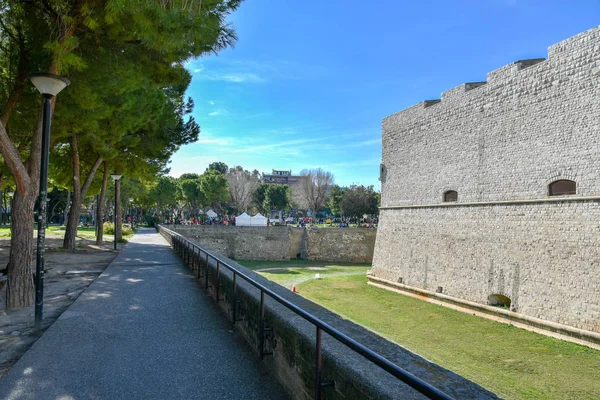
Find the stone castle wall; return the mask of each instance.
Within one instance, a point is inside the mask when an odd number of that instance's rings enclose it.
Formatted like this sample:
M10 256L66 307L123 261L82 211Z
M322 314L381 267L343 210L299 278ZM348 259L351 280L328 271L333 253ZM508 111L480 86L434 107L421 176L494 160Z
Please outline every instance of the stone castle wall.
M313 229L308 231L308 260L315 260L364 263L372 263L376 234L376 230L372 229L336 228L331 229Z
M383 119L382 131L382 204L372 272L373 276L432 291L442 287L443 294L485 304L491 294L502 294L512 299L511 309L521 314L600 333L600 297L596 295L600 282L600 26L550 47L549 58L519 61L489 73L488 81L464 84L443 93L440 101L426 101ZM577 194L558 197L548 197L548 184L561 178L577 181ZM449 190L458 191L457 203L443 203L443 193Z
M331 228L309 229L280 226L262 227L254 227L187 225L171 225L167 227L193 240L209 249L220 253L230 258L240 260L287 260L306 255L309 260L367 263L372 262L375 242L376 230L372 229L350 228Z

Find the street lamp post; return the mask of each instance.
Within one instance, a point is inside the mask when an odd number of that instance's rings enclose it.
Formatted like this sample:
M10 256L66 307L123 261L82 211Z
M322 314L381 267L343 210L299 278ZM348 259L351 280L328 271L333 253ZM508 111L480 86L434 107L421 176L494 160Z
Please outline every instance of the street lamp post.
M37 73L30 76L32 82L44 98L42 137L40 174L39 196L38 201L38 228L35 283L35 329L38 330L42 328L43 310L43 285L44 263L44 248L46 221L46 214L48 179L49 145L52 107L52 99L62 90L71 83L68 79L55 75L46 73Z
M114 224L114 250L117 250L117 227L118 219L117 214L118 206L117 208L118 202L118 188L122 175L120 174L115 173L110 175L113 178L115 186L115 191Z

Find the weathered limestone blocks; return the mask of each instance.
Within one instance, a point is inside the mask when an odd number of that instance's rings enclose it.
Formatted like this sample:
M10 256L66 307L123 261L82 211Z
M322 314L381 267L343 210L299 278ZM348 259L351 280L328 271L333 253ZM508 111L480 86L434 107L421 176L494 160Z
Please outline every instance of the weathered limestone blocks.
M230 258L241 260L287 260L302 256L308 256L309 260L371 263L375 242L376 230L363 228L331 228L309 229L280 226L264 227L211 226L195 225L170 225L169 228L183 235L212 250L220 253Z
M444 294L486 304L490 295L501 294L511 299L511 308L521 314L600 333L600 297L596 295L600 282L600 26L550 47L547 59L522 60L488 73L488 83L464 84L443 93L441 102L427 107L422 103L384 118L382 125L382 207L373 263L374 276L433 291L442 286ZM561 179L576 181L576 193L564 196L565 201L551 202L548 184ZM444 193L451 190L458 193L457 203L444 203Z

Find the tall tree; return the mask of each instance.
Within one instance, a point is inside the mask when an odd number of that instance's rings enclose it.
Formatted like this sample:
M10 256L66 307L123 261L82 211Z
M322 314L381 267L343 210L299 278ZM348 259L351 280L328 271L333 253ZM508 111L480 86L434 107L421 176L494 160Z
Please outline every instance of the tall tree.
M15 179L17 190L14 198L11 249L8 266L7 305L8 309L26 306L33 302L33 286L30 267L32 256L33 207L39 184L39 172L41 145L41 106L34 107L34 102L39 104L39 95L27 85L26 79L30 72L47 72L58 75L83 69L97 60L83 59L85 43L121 44L127 46L121 51L128 52L136 48L148 54L152 53L157 74L174 65L180 65L189 58L210 52L215 52L234 43L236 34L226 22L227 15L238 7L242 0L216 0L197 2L178 0L163 2L148 0L129 2L118 0L35 0L28 1L0 0L0 69L0 86L4 92L0 121L0 152Z
M150 190L149 195L150 200L156 205L156 212L159 217L163 218L172 216L172 211L178 197L179 188L176 179L168 176L159 176L156 185Z
M243 169L240 165L230 169L226 176L228 182L229 196L229 204L230 206L236 214L246 211L252 202L254 193L260 185L259 179L248 171Z
M300 174L300 179L296 184L292 186L292 194L294 202L302 208L307 209L311 209L313 212L313 216L316 216L316 212L324 205L329 190L333 184L334 178L332 173L319 168L317 169L303 170Z
M341 209L344 215L360 219L364 215L378 215L378 193L374 191L374 186L352 185L345 189L343 195L341 202Z
M286 208L289 204L289 199L290 187L287 185L267 185L265 192L265 198L263 202L263 207L267 212L271 210L282 210Z
M200 176L196 174L187 173L189 174L184 174L179 177L179 182L181 189L182 196L188 208L191 217L197 217L199 209L206 201L204 194L200 189Z
M26 78L32 72L44 71L52 74L59 75L68 68L81 68L82 64L77 56L72 54L72 49L77 46L74 37L76 28L84 25L83 19L90 9L82 9L87 5L85 1L62 4L61 13L51 8L55 2L34 1L30 2L10 1L3 1L0 8L0 38L9 38L10 46L1 46L10 56L6 59L18 66L9 77L16 76L15 81L1 85L7 89L7 99L0 113L0 151L15 180L16 190L13 202L11 233L11 247L7 269L8 273L6 303L8 309L22 308L33 303L34 294L31 270L32 253L33 209L39 186L41 151L42 121L42 107L35 113L35 107L31 108L31 98L39 103L41 97L31 87L26 85ZM0 56L0 62L7 61ZM33 114L38 116L26 119Z
M326 204L331 210L332 214L337 214L342 211L341 204L346 188L341 187L338 185L333 185L330 190L328 194Z
M215 207L222 211L222 204L226 202L229 196L228 189L228 183L226 177L221 173L216 170L209 170L200 176L199 187L205 198L206 206Z
M264 207L266 195L267 188L271 185L268 184L260 184L256 189L252 196L254 205L260 212L265 213L266 213L266 211Z
M213 171L211 170L217 171L224 175L228 172L228 165L223 162L213 162L207 167L207 171Z

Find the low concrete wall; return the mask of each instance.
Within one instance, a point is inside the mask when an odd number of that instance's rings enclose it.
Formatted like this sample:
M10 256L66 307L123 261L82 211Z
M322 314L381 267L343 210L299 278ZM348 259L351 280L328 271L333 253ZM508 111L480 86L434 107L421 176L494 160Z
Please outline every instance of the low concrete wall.
M497 399L494 394L467 380L426 360L331 312L301 297L215 252L205 249L210 253L240 272L250 277L282 297L298 306L420 378L428 382L456 399ZM266 327L271 328L266 334L265 351L273 354L264 356L264 364L294 399L314 399L315 363L315 327L285 307L265 295L265 307ZM425 397L326 334L323 334L323 382L334 381L334 386L322 388L323 399L421 399ZM221 264L217 282L216 261L211 259L208 266L210 287L208 291L216 301L216 289L220 288L218 306L229 318L233 317L233 305L237 303L235 327L255 351L259 355L260 291L237 276L236 293L234 302L232 273ZM198 282L204 287L206 268L203 256L199 261L187 261L195 276L202 275Z
M376 234L376 229L350 228L300 228L280 226L262 227L255 227L184 225L170 225L169 228L187 237L208 248L234 259L259 260L283 260L306 256L309 260L372 263Z

